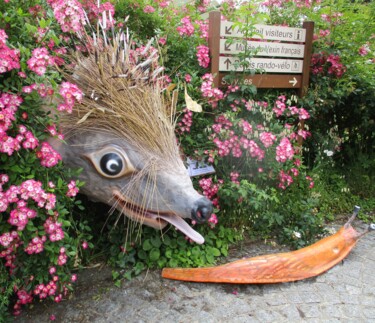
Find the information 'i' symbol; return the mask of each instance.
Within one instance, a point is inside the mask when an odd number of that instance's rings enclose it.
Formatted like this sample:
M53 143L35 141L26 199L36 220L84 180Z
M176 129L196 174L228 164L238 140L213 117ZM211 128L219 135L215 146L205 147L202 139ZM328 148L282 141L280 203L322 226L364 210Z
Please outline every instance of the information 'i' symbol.
M295 35L295 40L301 40L301 30L298 30Z
M293 61L292 66L292 71L298 71L299 69L299 62L297 61Z

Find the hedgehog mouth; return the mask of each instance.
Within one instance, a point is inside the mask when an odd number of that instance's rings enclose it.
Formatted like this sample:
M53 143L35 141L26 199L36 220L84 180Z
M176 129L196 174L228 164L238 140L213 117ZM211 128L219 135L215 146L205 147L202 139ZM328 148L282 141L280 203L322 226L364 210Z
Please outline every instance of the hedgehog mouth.
M120 192L115 190L113 193L113 197L114 197L117 203L117 209L131 219L142 224L161 230L169 224L173 225L177 229L183 233L188 237L195 242L199 244L203 244L204 240L203 236L196 231L192 229L190 225L180 216L174 213L169 212L157 211L146 209L139 206L126 200Z

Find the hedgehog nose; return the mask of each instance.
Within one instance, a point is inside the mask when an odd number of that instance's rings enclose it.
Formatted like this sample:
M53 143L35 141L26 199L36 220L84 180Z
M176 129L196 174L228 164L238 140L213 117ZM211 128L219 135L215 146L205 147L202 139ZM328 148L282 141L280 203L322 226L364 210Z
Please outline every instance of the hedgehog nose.
M194 207L191 213L193 221L194 220L198 223L202 223L206 221L210 218L211 215L213 210L213 206L211 201L204 197L202 197L195 203Z

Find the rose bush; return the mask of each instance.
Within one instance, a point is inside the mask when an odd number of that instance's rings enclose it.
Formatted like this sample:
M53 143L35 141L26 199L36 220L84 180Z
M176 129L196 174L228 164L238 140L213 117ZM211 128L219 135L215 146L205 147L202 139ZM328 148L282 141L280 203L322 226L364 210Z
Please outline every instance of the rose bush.
M0 196L0 241L1 275L1 294L6 296L0 298L0 312L4 314L9 303L9 296L13 295L13 314L19 314L22 305L29 303L36 299L50 298L59 303L71 288L76 276L71 271L78 269L81 263L83 254L88 246L92 246L90 230L86 219L78 219L73 210L84 209L80 201L75 198L82 183L72 180L79 170L65 170L61 162L61 156L48 144L48 139L52 137L63 141L63 135L59 133L58 119L48 111L55 105L57 95L62 98L57 110L72 110L75 100L80 100L80 92L75 85L64 83L54 66L65 63L61 56L71 44L70 34L62 33L60 27L65 31L82 29L76 20L74 12L68 16L62 13L62 3L55 2L54 13L51 7L37 1L25 3L11 2L0 3L0 56L2 68L0 72L0 171L1 175ZM75 8L83 12L80 4Z

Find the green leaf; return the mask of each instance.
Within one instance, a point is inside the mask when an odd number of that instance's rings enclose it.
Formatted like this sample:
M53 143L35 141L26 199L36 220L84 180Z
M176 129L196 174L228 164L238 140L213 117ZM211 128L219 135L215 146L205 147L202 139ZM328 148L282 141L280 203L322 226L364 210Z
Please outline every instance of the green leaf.
M211 252L213 256L218 257L221 255L220 250L216 248L211 248Z
M147 253L143 250L139 250L137 254L138 258L142 260L146 260L147 258Z
M10 167L10 170L14 172L20 173L24 172L23 171L21 167L17 165L14 165Z
M194 246L191 251L193 256L197 257L198 256L202 253L200 252L202 252L200 247L198 246Z
M211 254L206 253L205 258L206 256L207 263L210 264L214 263L214 256Z
M167 259L163 257L164 258L160 258L157 262L158 267L160 268L164 268L167 262Z
M169 246L170 246L171 242L171 240L169 236L165 235L163 235L162 240L164 245Z
M161 244L162 244L162 242L159 236L156 236L151 238L151 242L152 246L156 248L160 248Z
M136 275L137 275L142 272L145 268L145 266L143 262L137 262L134 268L134 271Z
M24 25L29 33L33 33L31 34L37 33L38 29L36 26L31 25L27 23L24 24L26 25Z
M155 248L151 249L151 250L149 254L149 259L154 262L158 260L160 257L160 250L156 248Z
M220 249L222 255L226 257L228 255L228 251L227 248L223 247Z
M178 261L175 259L170 259L168 263L169 267L175 268L178 267Z
M70 227L71 226L71 222L67 220L63 220L62 222L65 228L66 227Z
M130 280L132 279L132 273L129 269L129 271L125 272L123 276L125 279ZM119 287L118 285L117 287Z
M120 273L118 271L114 271L113 269L112 274L112 279L115 280L119 277Z
M173 252L171 249L167 249L165 253L165 256L168 258L172 258Z
M144 251L148 251L152 249L153 246L150 240L151 239L146 239L143 243L142 247Z

